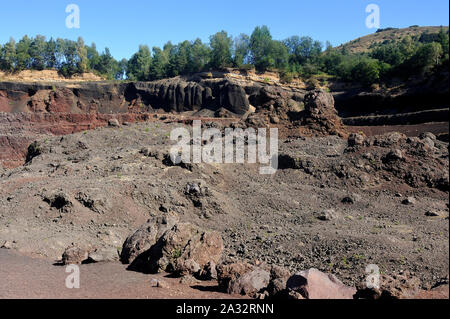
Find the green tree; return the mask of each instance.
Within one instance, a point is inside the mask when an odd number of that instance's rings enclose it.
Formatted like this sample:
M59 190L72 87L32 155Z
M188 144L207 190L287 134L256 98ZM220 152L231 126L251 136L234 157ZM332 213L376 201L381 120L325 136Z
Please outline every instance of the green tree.
M84 73L88 71L89 67L89 65L88 52L83 40L80 36L77 41L76 49L77 57L78 57L77 64L78 72L80 73Z
M436 42L432 42L421 46L418 50L416 54L411 58L412 66L418 69L422 72L426 73L435 67L439 65L442 57L443 51L441 44Z
M140 45L138 52L134 54L128 62L127 71L127 75L129 79L133 80L144 81L148 80L149 76L149 71L151 63L151 56L150 49L145 45Z
M31 59L31 68L37 70L41 70L45 69L46 65L46 61L45 58L47 43L45 38L46 37L41 35L37 35L31 42L29 50L29 54Z
M443 58L444 60L448 60L449 58L449 33L445 31L443 27L442 26L438 35L438 41L441 45L443 50Z
M109 48L106 47L104 52L100 55L97 70L101 75L106 77L107 79L111 80L115 78L119 68L118 63L112 56L110 52ZM147 68L147 76L148 74L148 66Z
M284 44L283 42L279 41L271 41L269 49L269 53L273 60L273 64L276 68L281 69L286 69L289 63L289 54L288 49Z
M61 63L59 71L63 76L68 77L72 76L78 72L77 61L77 45L75 41L61 39L57 39L57 48L61 56Z
M88 61L89 69L93 70L97 70L100 60L100 56L97 50L96 45L95 43L92 43L91 46L87 46L86 48Z
M169 53L160 49L162 48L157 47L153 47L152 52L153 50L153 56L149 69L149 79L152 80L156 80L161 79L165 77L167 73L167 68L169 61L168 54Z
M16 45L16 49L15 50L16 54L15 71L20 71L31 68L31 58L30 54L31 40L26 34Z
M351 73L352 80L359 82L365 85L369 85L378 82L380 79L380 65L378 61L374 59L367 58L363 58L353 66Z
M15 50L16 44L14 38L10 38L9 42L8 42L3 46L1 56L0 63L0 67L3 71L8 72L13 72L15 67L16 55L16 48Z
M232 59L232 37L228 35L226 31L218 32L210 37L211 59L210 64L212 68L219 69L226 67L231 65Z
M248 63L249 61L250 47L250 37L246 34L240 34L239 36L234 39L234 55L233 60L234 64L236 67L240 67L244 64Z
M127 59L123 58L122 60L118 62L117 67L117 71L115 75L115 79L117 80L121 80L125 79L127 73L128 61Z
M50 68L50 69L59 67L58 66L57 51L57 46L56 42L52 37L46 44L44 55L44 59L46 68Z
M267 26L263 26L261 27L256 27L253 32L250 38L251 60L252 64L260 71L264 71L274 65L274 61L270 51L272 47L272 37L269 30Z
M203 71L210 62L210 51L209 47L205 44L198 38L191 45L189 53L188 65L187 69L188 73L195 73Z

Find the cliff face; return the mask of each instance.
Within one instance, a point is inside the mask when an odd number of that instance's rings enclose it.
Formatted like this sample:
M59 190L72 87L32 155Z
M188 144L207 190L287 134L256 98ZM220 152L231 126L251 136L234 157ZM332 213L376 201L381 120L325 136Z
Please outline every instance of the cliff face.
M249 125L265 126L268 122L290 130L304 125L321 134L336 134L343 131L343 124L360 129L369 126L398 125L418 124L428 122L448 122L448 74L416 85L407 85L399 89L380 90L372 92L362 89L333 91L334 101L330 94L325 94L328 108L309 108L308 96L312 93L300 88L282 85L278 83L270 84L254 80L244 76L232 77L217 72L213 78L201 74L188 77L180 77L150 82L113 83L109 82L61 83L42 83L0 82L0 166L14 167L23 164L28 145L38 137L46 134L63 135L106 126L111 119L117 119L120 123L127 122L146 121L156 117L155 113L172 114L171 117L195 116L210 117L225 117L246 120ZM434 132L438 134L448 134L448 128L443 132Z
M243 117L255 109L251 105L258 109L272 105L279 106L292 98L301 101L305 93L300 90L289 89L260 84L249 81L238 81L222 77L205 79L198 76L187 78L176 78L150 82L115 83L97 82L73 83L36 83L0 82L0 165L13 167L22 164L28 144L39 135L46 134L63 135L105 126L111 118L115 118L121 123L126 122L145 121L153 117L155 112L186 113L211 116Z
M11 113L23 112L42 113L62 113L83 114L98 113L102 114L121 113L140 113L159 109L169 112L173 111L180 112L198 110L204 108L215 110L223 108L239 116L244 114L248 111L249 103L244 87L229 80L212 80L190 81L179 79L170 79L155 82L113 83L50 84L32 84L4 82L0 84L0 111Z

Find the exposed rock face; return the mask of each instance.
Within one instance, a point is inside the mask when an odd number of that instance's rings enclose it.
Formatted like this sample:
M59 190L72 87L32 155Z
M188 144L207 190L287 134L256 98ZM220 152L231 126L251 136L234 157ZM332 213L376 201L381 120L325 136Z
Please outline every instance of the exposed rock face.
M337 134L343 130L343 125L334 106L334 99L331 94L321 90L315 90L305 95L305 107L303 123L312 129L320 132L332 134Z
M24 83L0 82L0 166L15 167L23 164L28 145L39 136L46 134L65 135L109 125L116 127L121 124L148 120L153 112L196 112L202 116L233 117L243 117L255 110L265 110L274 109L278 116L274 114L273 119L279 118L286 119L286 113L290 110L297 114L301 110L299 106L305 93L301 90L277 87L251 82L241 82L233 79L222 77L207 79L196 75L189 77L180 77L150 82L116 83L92 82L74 84L48 83Z

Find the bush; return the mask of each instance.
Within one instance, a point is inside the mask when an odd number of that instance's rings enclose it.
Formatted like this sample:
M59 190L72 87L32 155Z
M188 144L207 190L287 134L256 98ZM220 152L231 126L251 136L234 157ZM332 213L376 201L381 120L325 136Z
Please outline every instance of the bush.
M287 71L283 71L282 73L281 71L280 78L281 82L286 83L292 83L293 79L293 75L292 73Z
M306 85L308 90L315 89L319 87L319 82L316 78L312 77L310 78L306 81Z

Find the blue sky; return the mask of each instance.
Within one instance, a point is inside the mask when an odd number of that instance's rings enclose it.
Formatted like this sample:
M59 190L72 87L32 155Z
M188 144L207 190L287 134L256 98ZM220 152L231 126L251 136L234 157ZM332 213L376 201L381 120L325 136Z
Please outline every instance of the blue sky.
M376 31L365 26L366 13L365 9L368 4L374 3L380 7L381 19L381 27L407 27L411 25L449 25L449 2L445 0L274 0L190 0L170 0L160 1L128 0L124 1L112 0L0 0L0 43L6 43L11 35L18 41L23 35L34 36L41 33L47 37L75 39L81 35L88 44L95 42L99 51L108 46L116 59L129 58L137 49L139 44L146 44L150 46L161 46L170 39L174 44L184 40L193 40L198 37L207 42L210 35L223 29L236 37L240 32L250 34L255 26L266 24L275 39L283 39L292 35L307 35L324 42L328 39L334 46ZM72 2L80 7L80 29L68 29L65 25L67 14L64 9Z

